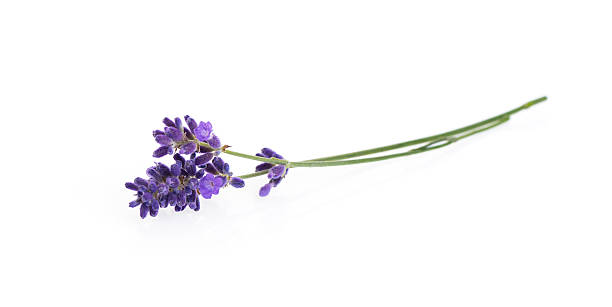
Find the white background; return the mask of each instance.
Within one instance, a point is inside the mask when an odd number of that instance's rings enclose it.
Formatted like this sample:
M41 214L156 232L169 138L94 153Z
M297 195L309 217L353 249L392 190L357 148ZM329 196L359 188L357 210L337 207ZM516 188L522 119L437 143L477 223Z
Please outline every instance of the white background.
M7 1L0 3L0 99L2 118L0 246L0 305L163 306L610 306L612 302L612 213L610 197L610 86L612 82L611 8L608 1L283 1ZM204 204L201 212L163 210L157 218L140 219L137 209L127 208L133 194L122 186L154 163L151 153L156 147L150 134L165 116L189 115L212 122L223 142L250 154L267 145L294 161L394 143L454 129L506 111L545 94L550 100L514 116L508 124L440 150L376 164L319 169L295 169L265 200L256 196L264 178L251 179L244 190L228 189ZM236 173L252 172L255 163L229 158Z

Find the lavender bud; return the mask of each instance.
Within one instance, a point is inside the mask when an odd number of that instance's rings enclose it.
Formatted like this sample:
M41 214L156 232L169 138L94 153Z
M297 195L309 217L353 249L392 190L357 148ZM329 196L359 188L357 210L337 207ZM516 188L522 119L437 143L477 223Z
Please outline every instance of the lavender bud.
M151 167L147 169L146 172L148 176L158 181L162 181L162 176L156 171L154 167Z
M208 162L212 159L214 155L211 153L205 153L195 158L195 165L199 166L202 165L206 164Z
M146 218L146 217L149 212L149 207L148 207L144 205L140 206L140 215L142 219Z
M199 124L193 131L197 139L203 142L208 141L211 135L212 131L212 124L209 122L200 122Z
M268 163L263 163L256 166L256 170L257 172L270 169L271 168L275 165L274 164Z
M285 171L285 166L283 165L276 165L270 169L268 174L268 178L272 179L276 179L280 178L284 175Z
M265 185L261 187L259 191L259 195L260 197L264 197L268 195L269 194L272 187L271 184L265 184Z
M171 176L171 171L169 167L162 163L157 163L157 170L161 175L165 177L170 176Z
M218 174L218 172L216 168L211 164L213 163L207 163L204 168L206 172L214 175Z
M134 191L138 191L138 186L135 184L130 182L126 182L125 185L126 188Z
M147 202L151 200L152 198L152 194L148 192L145 192L144 194L143 192L142 199Z
M171 165L171 167L170 171L172 176L179 176L181 174L181 170L182 166L180 162L178 162L176 163Z
M215 135L213 134L212 138L209 141L208 139L208 143L211 147L216 148L220 148L221 146L221 142L219 138Z
M166 155L172 154L173 150L172 151L172 146L161 146L153 152L153 157L158 158L160 158Z
M136 177L138 178L135 178L134 183L140 186L147 186L148 184L148 182L144 179L140 177Z
M163 131L159 130L154 130L152 134L154 137L159 135L163 135L164 133Z
M186 160L179 154L178 153L173 156L174 161L181 162L181 165L184 165Z
M175 123L175 127L181 132L183 132L183 128L181 119L178 117L176 117L174 121Z
M193 142L188 142L181 146L179 152L181 154L187 155L191 154L195 152L197 148L197 145Z
M187 124L187 125L191 131L193 131L195 130L197 126L197 122L192 118L191 118L187 115L184 117Z
M169 137L163 134L155 136L155 140L158 144L163 145L171 145L172 141Z
M245 184L244 180L238 177L232 177L230 180L230 185L231 185L236 188L241 188L245 186Z
M165 127L164 130L166 135L176 142L179 142L183 140L183 133L179 130L177 128L171 127Z
M200 179L205 176L206 172L206 170L204 169L199 169L196 173L195 177L198 179Z
M192 133L188 130L184 130L184 131L186 138L191 140L195 139L195 138Z
M266 158L270 158L277 154L276 153L276 152L269 148L262 148L261 152Z
M218 172L223 173L224 169L224 164L225 164L223 160L219 157L214 157L212 161L212 163L217 170Z
M153 199L151 202L151 207L152 211L158 211L160 206L159 201L157 199Z
M185 162L187 163L186 164L184 168L188 176L195 176L195 175L197 171L196 167L193 161L194 160L189 160Z
M166 117L166 118L163 119L163 122L166 126L171 127L175 127L175 126L174 122L170 119Z
M173 189L178 187L180 183L179 179L176 177L170 177L166 178L166 183L170 188L174 188Z

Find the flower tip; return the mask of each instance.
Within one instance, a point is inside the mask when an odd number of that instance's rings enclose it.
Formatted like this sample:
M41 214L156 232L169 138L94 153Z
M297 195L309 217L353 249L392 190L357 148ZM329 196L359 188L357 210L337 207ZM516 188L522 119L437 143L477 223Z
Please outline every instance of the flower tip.
M243 179L238 177L232 177L230 180L230 185L231 185L236 188L243 188L245 185L245 183Z
M265 184L265 185L261 187L259 191L259 195L260 197L264 197L268 195L269 194L272 187L272 185L270 184Z

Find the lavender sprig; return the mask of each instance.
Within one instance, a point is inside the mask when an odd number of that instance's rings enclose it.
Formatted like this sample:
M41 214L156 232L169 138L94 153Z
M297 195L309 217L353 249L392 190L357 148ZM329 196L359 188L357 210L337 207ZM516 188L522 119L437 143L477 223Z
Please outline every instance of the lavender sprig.
M173 154L174 162L170 167L158 162L146 171L148 179L138 177L133 181L125 184L126 188L135 191L136 199L130 203L130 207L140 207L140 214L143 219L148 215L156 216L161 208L173 207L178 213L188 207L197 212L201 207L199 196L209 199L218 194L220 190L230 185L236 188L245 187L244 179L267 175L269 181L259 189L259 195L264 197L285 178L290 168L305 167L321 167L369 163L426 152L447 146L467 137L487 130L507 122L512 115L546 100L548 97L541 97L524 104L517 108L474 124L447 132L423 138L385 146L348 153L296 162L292 162L268 148L264 148L254 156L230 150L228 145L222 145L220 139L214 134L211 122L197 122L189 116L184 117L186 128L180 118L171 119L163 118L164 129L152 131L155 141L161 146L153 152L153 157L158 158ZM237 157L263 162L255 167L255 172L234 177L228 163L220 158L221 153ZM351 159L420 144L425 144L404 152L367 158Z

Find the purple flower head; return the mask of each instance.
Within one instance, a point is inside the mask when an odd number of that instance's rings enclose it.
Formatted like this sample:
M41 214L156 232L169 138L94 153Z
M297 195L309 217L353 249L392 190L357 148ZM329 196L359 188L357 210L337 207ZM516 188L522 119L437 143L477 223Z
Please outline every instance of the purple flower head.
M129 203L129 207L140 207L140 214L143 219L149 215L155 217L161 208L174 207L174 211L179 212L188 207L193 210L198 211L201 207L199 194L208 199L218 194L220 189L229 183L237 188L245 185L241 178L232 178L229 169L229 165L222 160L216 160L216 164L223 169L215 175L206 173L206 168L198 169L196 163L202 163L201 168L208 164L214 169L213 163L204 161L210 161L213 156L212 152L201 155L193 154L187 159L179 154L173 156L175 163L169 166L159 162L146 170L148 180L138 177L132 182L125 183L125 187L135 193L136 199Z
M166 155L171 155L176 149L180 154L189 155L195 152L205 153L217 150L222 146L219 138L213 134L212 124L209 122L201 122L197 124L196 120L187 115L184 116L185 125L181 119L177 117L173 120L167 117L162 120L165 125L163 130L154 130L153 133L154 140L161 146L154 151L153 157L160 158ZM198 144L198 141L207 143L209 146Z
M205 142L209 140L211 136L212 132L212 125L210 122L206 122L206 123L201 121L199 124L193 131L194 134L199 141Z
M225 184L225 178L222 176L215 176L211 174L206 174L199 182L199 190L201 195L206 199L211 199L212 195L216 195L219 193L219 189Z
M288 169L285 165L279 164L263 163L256 166L256 172L268 170L268 178L270 179L268 183L260 188L259 195L263 197L267 196L270 192L272 187L276 187L283 180L287 173ZM269 148L263 148L260 153L255 154L260 157L271 158L284 159L284 157L278 154L273 150Z

